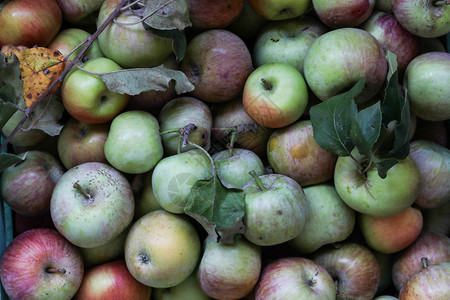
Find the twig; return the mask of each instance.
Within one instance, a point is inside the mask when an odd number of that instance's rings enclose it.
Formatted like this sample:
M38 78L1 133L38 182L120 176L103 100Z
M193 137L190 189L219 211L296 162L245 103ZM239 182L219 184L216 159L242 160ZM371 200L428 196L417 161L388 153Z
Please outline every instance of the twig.
M170 0L165 3L161 5L159 5L151 12L147 15L141 18L139 21L131 23L125 23L114 20L114 23L119 25L123 25L127 26L136 25L140 23L150 17L156 13L162 8L163 8L173 2L175 0Z

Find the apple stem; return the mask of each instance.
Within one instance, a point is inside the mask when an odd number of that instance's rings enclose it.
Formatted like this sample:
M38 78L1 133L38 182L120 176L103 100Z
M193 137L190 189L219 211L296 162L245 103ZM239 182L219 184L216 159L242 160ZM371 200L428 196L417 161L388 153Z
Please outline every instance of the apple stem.
M87 199L91 199L92 198L90 194L85 191L82 186L79 185L78 181L73 184L73 188L74 188Z
M63 268L52 268L48 267L50 268L46 268L46 272L49 273L56 273L65 274L66 272L67 271Z
M250 171L249 173L254 179L256 183L261 190L262 191L266 190L266 188L259 177L254 170Z
M261 80L263 84L264 89L267 90L272 90L273 87L272 84L263 78L261 78Z
M425 257L422 257L421 260L422 266L423 268L427 268L429 264L428 261L429 260Z
M190 133L198 127L195 124L191 123L187 124L189 125L183 126L185 127L171 129L161 132L160 135L163 135L171 133L178 133L178 141L177 154L181 153L181 149L186 147L189 141L188 140Z

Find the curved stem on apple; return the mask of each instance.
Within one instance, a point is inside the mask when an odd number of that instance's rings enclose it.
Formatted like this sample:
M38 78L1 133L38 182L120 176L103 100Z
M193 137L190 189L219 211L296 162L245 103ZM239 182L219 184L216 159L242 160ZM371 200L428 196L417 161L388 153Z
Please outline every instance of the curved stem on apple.
M81 194L86 198L86 200L90 201L92 200L92 196L81 186L79 185L78 181L73 184L73 188L74 188Z
M263 78L261 78L261 80L263 84L264 89L267 90L272 90L273 86L270 82Z
M266 190L266 188L259 177L254 170L250 171L249 173L254 179L256 183L261 190L262 191Z
M66 272L67 271L63 268L53 268L49 267L44 270L48 273L56 273L65 274Z

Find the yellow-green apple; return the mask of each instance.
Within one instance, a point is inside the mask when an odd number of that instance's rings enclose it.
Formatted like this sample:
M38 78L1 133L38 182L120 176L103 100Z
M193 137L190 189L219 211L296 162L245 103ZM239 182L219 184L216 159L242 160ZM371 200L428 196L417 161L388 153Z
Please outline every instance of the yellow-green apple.
M391 13L392 15L392 10L391 1L389 0L375 0L375 5L374 10L377 11L381 11L387 13Z
M271 135L267 144L267 155L268 161L275 173L286 175L297 181L303 187L328 181L333 178L333 173L338 155L325 150L318 145L313 136L314 132L310 120L300 120L285 127L277 129Z
M77 248L69 242L60 234L55 229L41 228L35 228L27 231L15 237L5 250L2 255L0 263L0 276L3 287L10 299L72 299L81 284L84 272L83 261Z
M25 46L27 47L40 46L46 47L58 32L62 24L62 15L61 10L56 0L14 0L6 3L0 10L0 36L0 47L4 45Z
M200 285L203 291L209 296L216 299L240 299L250 293L256 284L260 275L262 254L260 247L251 243L242 237L231 244L226 244L216 241L209 236L204 241L203 254L198 267L197 276Z
M120 259L95 266L87 269L76 295L75 299L93 300L108 299L122 299L145 300L150 299L152 292L152 287L143 284L135 279L128 270L124 259Z
M365 21L372 13L375 4L375 0L337 0L333 1L321 0L312 0L314 10L320 20L329 27L333 28L356 27Z
M350 242L344 242L326 246L315 252L313 256L313 260L327 270L334 280L336 288L337 295L342 295L342 299L371 299L375 296L380 280L381 272L379 264L373 253L367 248L361 244Z
M393 13L398 21L402 24L402 26L415 35L426 38L438 37L447 34L450 30L450 10L448 4L448 2L444 1L420 0L391 0L391 5Z
M221 29L212 29L194 36L188 43L184 59L181 62L181 69L195 88L191 95L204 101L215 103L228 101L235 98L241 93L247 78L253 69L251 56L248 48L241 38L229 31Z
M97 16L98 11L105 0L58 0L58 3L61 9L63 14L64 20L70 23L83 23L85 20L92 19L93 15Z
M194 270L197 265L200 258L201 245L198 233L188 218L184 215L173 214L164 210L158 210L149 213L137 220L132 226L125 242L124 254L127 267L130 272L137 280L146 285L157 288L166 288L175 286L185 280Z
M330 184L316 184L318 185L309 186L303 189L306 196L308 207L308 217L302 231L293 239L288 242L294 249L302 253L312 253L324 245L342 241L348 238L354 229L355 221L355 212L344 203L338 195L334 187Z
M190 124L195 125L195 129L190 132L188 138L189 142L196 144L202 147L206 150L209 150L211 142L212 115L209 106L197 98L186 96L171 99L168 103L164 105L159 114L159 120L162 133L169 130L177 130L175 132L165 133L161 137L165 155L172 155L178 153L180 135L177 129L184 127ZM181 152L186 151L194 148L195 147L188 144L186 147L180 148Z
M306 14L312 7L311 0L282 0L284 1L276 0L248 0L249 4L252 6L255 11L263 17L268 20L282 20L294 18Z
M88 124L71 117L65 124L58 137L57 142L57 149L59 157L66 169L69 169L77 165L87 162L107 162L104 152L104 147L109 131L109 123L95 124Z
M436 208L450 201L450 183L448 179L450 178L450 150L432 141L420 140L416 140L410 143L410 154L418 167L420 174L420 184L419 193L415 201L415 204L423 208Z
M255 299L294 299L329 300L336 299L336 291L332 277L325 269L315 262L309 259L300 257L283 257L268 263L263 269L258 283L255 289Z
M156 199L161 206L166 210L173 213L184 213L184 209L191 189L198 180L202 180L209 179L212 175L212 169L211 162L204 152L196 148L191 150L163 158L155 167L152 176L152 188Z
M242 96L224 103L215 104L212 109L213 117L213 128L236 128L235 139L235 145L254 152L261 157L266 156L266 147L269 137L273 130L258 124L247 114L243 105ZM213 130L212 134L215 139L225 145L227 145L230 141L231 132L224 130ZM244 130L236 130L241 126ZM246 129L243 127L249 127Z
M447 201L446 203L438 207L430 209L422 209L423 217L424 217L423 232L433 232L438 233L449 236L450 234L450 201Z
M423 225L423 217L421 212L419 209L412 207L408 207L403 211L396 215L384 218L361 214L358 217L358 225L368 246L374 250L383 253L389 254L398 252L404 249L413 243L417 238L421 232Z
M448 147L448 142L449 136L447 127L445 121L432 121L424 120L420 118L415 118L417 119L417 123L412 140L427 140L432 141L444 147Z
M426 258L429 265L430 264L436 264L442 262L446 262L450 261L450 239L446 236L441 234L428 232L420 235L413 244L406 249L398 253L394 258L392 269L392 276L394 287L399 291L411 276L421 271L423 266L422 262L422 258Z
M80 121L90 124L106 123L110 121L122 111L128 103L130 96L126 94L120 94L109 90L104 82L97 76L86 72L80 69L73 69L65 77L60 89L63 104L68 113ZM104 57L99 57L88 60L83 66L85 70L96 73L104 73L121 70L122 68L112 60Z
M303 74L303 60L308 48L317 37L329 30L318 20L310 15L296 18L282 21L272 21L267 23L259 31L253 46L253 55L254 65L258 67L264 64L274 62L284 62L292 65Z
M402 27L395 17L391 14L375 11L360 27L373 35L379 42L385 52L390 51L396 55L397 59L397 68L402 75L410 61L418 55L420 46L420 39Z
M105 157L110 164L121 172L135 174L150 171L160 161L163 156L163 148L159 130L160 128L158 120L151 114L144 111L135 110L121 113L113 119L104 147Z
M450 285L448 284L450 280L450 262L447 261L432 265L424 265L424 268L419 272L412 276L405 284L399 293L399 300L416 299L448 299L450 296Z
M253 179L249 172L254 171L256 175L260 176L265 173L264 164L260 157L255 153L249 150L241 148L233 148L232 150L226 149L215 153L212 157L216 168L217 174L223 184L228 187L241 188L251 180Z
M243 187L245 195L245 214L243 220L246 227L244 235L251 242L257 245L263 246L267 246L279 244L289 241L302 232L308 216L308 209L306 197L300 185L294 180L287 176L279 174L267 174L260 176L254 175L254 179L250 181Z
M61 30L50 43L47 48L58 50L66 58L72 51L89 37L90 33L82 29L78 28L66 28L68 29ZM97 39L96 39L83 55L81 61L85 62L91 58L102 57L104 56ZM69 57L70 60L72 60L78 55L82 48L82 47L74 51Z
M50 201L54 187L65 171L64 167L61 164L52 154L43 151L33 150L27 153L24 161L15 164L5 169L1 174L0 189L0 193L2 200L12 208L16 212L28 216L39 216L49 211L50 207Z
M84 264L85 268L88 268L122 258L124 257L124 248L125 240L128 234L128 228L127 228L115 238L105 244L92 248L88 248L78 247L79 250L83 259Z
M185 279L185 280L178 284L170 288L152 288L152 299L157 300L212 300L209 296L205 294L201 288L198 279L197 281L196 271L195 271Z
M264 18L257 13L255 11L248 2L247 0L244 0L243 7L240 14L238 16L226 29L234 33L250 45L253 45L253 42L258 32L261 28L266 22Z
M121 11L116 18L116 22L110 23L102 33L98 36L98 41L105 56L113 60L124 68L132 68L155 67L161 64L172 53L172 40L167 38L163 38L145 29L140 17L134 12L131 7ZM105 0L100 8L97 20L97 29L101 26L122 0Z
M309 87L318 98L324 101L351 88L358 81L363 77L365 78L365 85L360 95L355 98L359 104L368 101L380 91L384 84L387 71L387 63L384 52L380 44L374 36L364 30L356 28L342 28L330 31L322 35L315 40L308 49L304 59L304 75Z
M349 156L343 157L338 157L334 172L334 183L337 191L342 200L353 209L361 213L377 217L387 217L397 215L405 209L413 204L419 192L420 178L420 172L413 158L409 154L405 159L401 160L388 171L386 178L381 178L375 166L371 166L363 174L358 168L358 162L363 158L355 148L352 152L353 159Z
M305 110L308 102L308 90L304 79L300 72L294 67L287 63L276 62L265 64L259 67L250 74L246 80L242 96L244 108L248 115L257 123L265 127L274 128L280 128L292 124L300 118Z
M152 177L153 171L149 171L141 174L136 174L133 178L131 182L132 187L135 201L135 210L134 219L138 219L148 213L155 210L162 209L161 205L158 202L153 192L152 183Z
M232 23L239 15L243 7L243 0L188 0L189 10L189 18L192 24L192 27L196 30L202 30L223 28Z
M51 216L57 230L72 243L80 247L96 247L106 243L117 237L131 222L134 214L134 200L130 184L123 174L107 164L96 162L87 162L72 168L65 172L54 188L50 205Z
M450 93L450 87L448 83L450 80L450 53L442 52L428 52L415 57L409 64L405 72L403 85L407 92L407 97L409 101L411 110L417 117L431 121L442 121L450 118L450 99L448 96Z

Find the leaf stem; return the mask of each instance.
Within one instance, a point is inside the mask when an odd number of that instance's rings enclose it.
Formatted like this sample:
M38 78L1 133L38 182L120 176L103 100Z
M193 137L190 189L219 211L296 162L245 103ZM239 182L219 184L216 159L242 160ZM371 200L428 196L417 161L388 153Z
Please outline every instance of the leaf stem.
M212 168L213 184L214 187L213 192L212 199L212 205L210 206L214 207L214 205L216 194L216 169L214 161L209 153L202 147L196 144L189 141L187 141L188 144L202 151L209 159L211 163Z
M261 190L262 191L268 190L266 188L259 177L254 170L250 171L249 173L254 179L257 185Z

